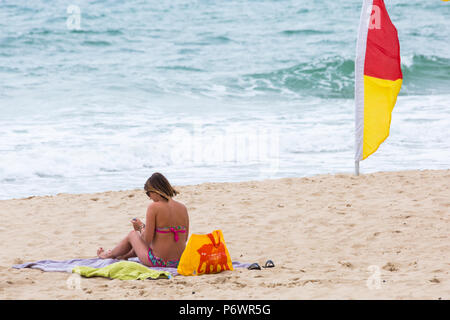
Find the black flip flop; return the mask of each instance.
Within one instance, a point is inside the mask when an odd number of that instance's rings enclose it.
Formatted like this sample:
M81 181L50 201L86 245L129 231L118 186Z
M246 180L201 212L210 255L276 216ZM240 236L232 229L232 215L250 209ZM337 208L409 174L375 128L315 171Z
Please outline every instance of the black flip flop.
M250 265L247 269L250 270L261 270L261 268L259 264L258 263L254 263Z
M264 268L271 268L275 267L274 262L271 260L267 260L265 264Z

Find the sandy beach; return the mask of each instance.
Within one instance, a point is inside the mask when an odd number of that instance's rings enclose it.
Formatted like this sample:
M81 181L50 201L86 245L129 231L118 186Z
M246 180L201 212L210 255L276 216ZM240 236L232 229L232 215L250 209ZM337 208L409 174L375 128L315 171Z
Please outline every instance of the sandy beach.
M142 190L133 190L87 194L63 194L0 201L0 234L2 246L0 253L0 299L450 299L450 169L417 171L367 173L358 177L350 174L320 175L311 177L232 183L209 183L175 187L181 192L177 199L186 205L190 213L191 233L208 233L215 229L222 229L232 261L264 263L269 258L276 263L276 268L257 270L238 269L217 274L194 277L178 276L168 280L123 281L100 278L82 278L80 289L74 289L66 284L71 274L27 269L17 270L10 267L14 264L45 259L61 260L94 257L99 246L112 247L132 228L129 220L134 217L144 218L149 199Z

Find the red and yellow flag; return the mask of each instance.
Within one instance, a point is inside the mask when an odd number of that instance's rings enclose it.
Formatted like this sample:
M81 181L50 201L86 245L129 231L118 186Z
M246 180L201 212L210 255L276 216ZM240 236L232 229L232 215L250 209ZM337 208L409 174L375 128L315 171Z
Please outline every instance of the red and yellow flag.
M363 160L376 151L380 145L389 135L392 111L402 84L402 75L400 59L400 47L396 28L392 23L388 14L383 0L364 0L363 5L358 35L355 68L355 92L356 148L355 161Z

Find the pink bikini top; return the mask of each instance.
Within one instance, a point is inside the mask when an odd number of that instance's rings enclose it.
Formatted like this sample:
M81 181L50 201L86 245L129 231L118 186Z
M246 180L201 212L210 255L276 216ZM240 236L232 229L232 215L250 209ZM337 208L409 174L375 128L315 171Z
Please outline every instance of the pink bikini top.
M186 227L182 226L172 226L170 227L156 228L155 231L159 233L174 233L174 240L177 242L179 240L179 236L178 233L186 233Z

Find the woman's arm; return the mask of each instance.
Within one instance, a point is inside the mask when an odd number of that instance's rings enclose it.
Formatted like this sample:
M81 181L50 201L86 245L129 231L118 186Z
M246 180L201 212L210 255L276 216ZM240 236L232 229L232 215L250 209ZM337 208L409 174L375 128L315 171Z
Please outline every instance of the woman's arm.
M189 215L187 211L187 208L185 207L187 218L186 234L186 242L188 241L189 235Z
M145 229L145 224L140 221L141 220L137 218L133 218L130 222L131 222L135 231L143 232L142 231L144 227Z
M156 209L154 205L150 204L148 207L146 215L146 222L145 227L143 230L142 237L147 244L151 245L152 242L154 237L156 221Z

